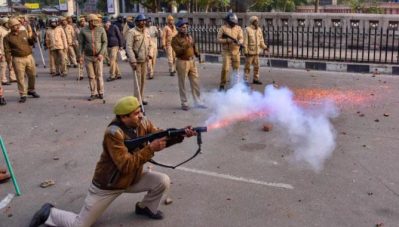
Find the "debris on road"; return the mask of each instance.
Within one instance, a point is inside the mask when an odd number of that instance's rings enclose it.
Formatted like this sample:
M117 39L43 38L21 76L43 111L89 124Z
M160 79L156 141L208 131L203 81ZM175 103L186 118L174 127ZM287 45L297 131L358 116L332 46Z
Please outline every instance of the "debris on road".
M380 223L376 224L376 227L383 227L385 225L383 223Z
M271 123L267 123L263 124L262 130L266 132L268 132L272 130L273 126Z
M388 113L384 113L383 115L384 117L388 117L390 115Z
M57 156L54 156L53 159L54 160L58 160L61 159Z
M168 197L164 200L164 204L167 205L169 205L173 203L173 200L169 197Z
M45 188L55 185L55 181L53 180L47 180L45 181L40 184L40 187Z
M378 122L379 122L379 119L376 119L373 121Z

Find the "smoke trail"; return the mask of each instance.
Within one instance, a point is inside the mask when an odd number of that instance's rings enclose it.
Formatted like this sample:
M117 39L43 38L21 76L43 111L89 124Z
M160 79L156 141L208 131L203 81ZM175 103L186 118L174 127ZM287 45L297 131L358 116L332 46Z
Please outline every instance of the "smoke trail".
M337 109L333 103L326 100L316 107L312 109L305 109L298 105L293 99L293 94L289 89L284 87L278 89L271 85L266 86L264 93L254 92L250 91L246 86L241 83L236 85L225 93L221 92L216 92L208 97L208 105L213 111L212 115L208 118L206 124L220 126L222 122L229 122L230 125L240 120L246 120L261 116L275 126L282 129L289 145L293 151L293 156L294 160L308 164L313 169L317 172L321 170L326 159L330 157L335 147L335 131L329 120L339 115Z

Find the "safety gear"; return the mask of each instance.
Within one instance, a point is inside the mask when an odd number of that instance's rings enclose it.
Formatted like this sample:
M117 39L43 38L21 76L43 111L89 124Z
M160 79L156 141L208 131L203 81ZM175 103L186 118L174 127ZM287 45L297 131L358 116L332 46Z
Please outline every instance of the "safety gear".
M7 17L2 17L4 18L0 18L0 25L3 25L9 21L9 18Z
M127 96L118 100L114 107L113 111L115 115L126 115L134 111L138 108L141 107L137 98L133 96Z
M167 21L169 22L173 22L174 21L174 17L170 15L167 17Z
M10 28L16 25L19 25L20 24L19 20L18 20L14 18L13 18L8 21L8 25Z
M135 19L136 22L140 21L144 21L147 20L147 19L144 14L139 14Z
M182 19L180 20L176 23L176 27L179 28L186 24L189 24L189 22L185 20Z
M235 13L231 13L231 12L227 14L226 19L227 23L232 24L238 24L238 19L236 14Z
M88 17L88 21L98 21L99 19L97 15L93 14L89 14Z

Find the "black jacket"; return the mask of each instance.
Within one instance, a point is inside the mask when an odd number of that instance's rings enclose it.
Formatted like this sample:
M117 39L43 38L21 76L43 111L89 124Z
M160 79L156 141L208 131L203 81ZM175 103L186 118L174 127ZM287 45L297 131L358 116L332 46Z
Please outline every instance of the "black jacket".
M106 30L108 41L108 47L112 47L119 46L121 49L124 45L124 41L120 31L118 27L114 25L111 24L108 30Z

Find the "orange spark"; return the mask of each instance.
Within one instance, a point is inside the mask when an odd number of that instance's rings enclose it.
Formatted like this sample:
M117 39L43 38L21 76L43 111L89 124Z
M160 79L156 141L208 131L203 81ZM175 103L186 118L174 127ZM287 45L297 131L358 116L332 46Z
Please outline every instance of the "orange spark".
M261 111L250 112L233 116L231 117L222 119L218 121L212 123L207 126L208 128L208 130L217 129L221 128L226 127L239 121L249 121L257 119L263 117L267 115L268 111L264 110L259 110Z

